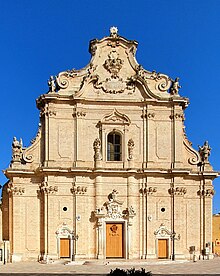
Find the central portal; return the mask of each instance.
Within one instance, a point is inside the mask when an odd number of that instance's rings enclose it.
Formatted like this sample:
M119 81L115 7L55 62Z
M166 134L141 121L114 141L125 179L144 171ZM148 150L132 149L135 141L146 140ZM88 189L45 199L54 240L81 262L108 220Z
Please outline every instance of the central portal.
M124 257L123 242L123 223L106 223L106 258L122 258Z

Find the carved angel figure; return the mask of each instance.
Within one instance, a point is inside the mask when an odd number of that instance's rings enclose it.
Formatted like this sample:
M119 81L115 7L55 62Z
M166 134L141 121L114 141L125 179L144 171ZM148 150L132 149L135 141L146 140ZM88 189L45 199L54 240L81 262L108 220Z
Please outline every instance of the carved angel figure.
M20 142L18 141L16 137L13 138L12 147L12 160L15 161L21 161L22 153L22 141L20 138Z
M49 92L56 92L56 81L54 77L55 76L50 76L50 79L48 81Z
M178 95L179 90L181 87L179 84L179 78L177 77L173 82L170 90L170 94L173 95Z
M199 146L199 153L203 162L208 163L209 163L208 159L210 155L211 149L211 148L208 143L208 141L205 141L203 146Z

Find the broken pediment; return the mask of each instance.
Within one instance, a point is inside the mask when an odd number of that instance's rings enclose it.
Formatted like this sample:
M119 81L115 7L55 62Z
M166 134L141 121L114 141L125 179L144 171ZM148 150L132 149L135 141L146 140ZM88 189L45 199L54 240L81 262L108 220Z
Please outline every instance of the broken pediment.
M109 114L105 116L104 117L101 121L101 124L115 124L130 125L131 121L130 120L126 115L121 113L115 109L114 110L114 111Z
M179 90L181 87L179 84L179 79L172 80L170 77L164 74L157 73L154 71L151 72L144 69L136 61L135 55L138 43L135 41L128 40L120 36L116 27L112 27L110 30L110 35L100 40L95 39L90 42L89 50L92 56L90 63L84 68L80 70L69 70L59 73L56 78L52 78L48 81L49 89L49 93L56 93L68 95L73 95L75 99L79 97L97 98L97 96L106 100L114 98L116 100L128 99L132 100L136 99L140 101L140 97L146 99L165 99L169 100L171 98L180 99L184 99L179 96Z

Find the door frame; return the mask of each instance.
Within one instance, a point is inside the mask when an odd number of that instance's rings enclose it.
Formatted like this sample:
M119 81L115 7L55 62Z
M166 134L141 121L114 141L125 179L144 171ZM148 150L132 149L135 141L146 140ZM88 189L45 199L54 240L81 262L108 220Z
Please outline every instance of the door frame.
M71 230L67 225L63 223L57 230L56 232L57 244L57 254L59 259L63 257L60 257L60 239L64 238L65 239L69 239L70 245L70 257L68 258L67 256L67 259L70 259L73 254L73 231L71 231Z

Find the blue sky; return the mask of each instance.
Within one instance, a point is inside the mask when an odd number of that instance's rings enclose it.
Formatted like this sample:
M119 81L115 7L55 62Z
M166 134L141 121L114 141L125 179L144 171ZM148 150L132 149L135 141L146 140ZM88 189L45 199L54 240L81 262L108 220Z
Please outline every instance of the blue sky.
M1 36L0 51L1 105L0 120L1 125L0 145L1 153L0 166L2 170L8 167L11 157L11 144L13 137L22 138L24 145L28 146L31 139L35 137L39 120L39 112L36 107L35 100L39 95L47 92L47 81L50 75L56 75L63 70L75 68L79 69L85 66L90 60L88 49L89 41L94 38L101 38L108 35L110 26L118 26L119 34L129 39L138 41L137 61L147 70L154 70L168 75L172 78L179 77L181 86L180 95L190 98L190 104L186 111L186 130L188 138L193 143L194 149L208 140L212 148L210 159L215 170L220 170L220 114L219 110L220 94L220 83L219 79L220 65L220 37L219 33L220 25L220 0L214 0L152 0L139 0L135 1L127 0L95 0L91 1L67 0L37 0L20 0L6 1L0 0L0 32ZM214 182L216 192L213 211L220 212L220 178ZM4 184L6 180L2 172L0 178L0 183Z

